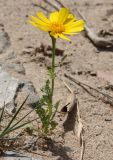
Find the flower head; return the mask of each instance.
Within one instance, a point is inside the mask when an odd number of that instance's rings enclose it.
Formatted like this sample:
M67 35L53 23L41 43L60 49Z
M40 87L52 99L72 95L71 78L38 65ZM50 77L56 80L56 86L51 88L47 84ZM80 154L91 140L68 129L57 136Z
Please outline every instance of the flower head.
M52 12L50 15L49 19L47 18L46 17L42 12L38 12L36 17L32 16L30 18L29 22L34 26L46 32L49 32L51 36L53 36L55 38L61 38L66 40L70 40L69 38L64 35L73 35L78 33L84 29L84 21L82 20L77 20L75 16L69 12L70 11L66 8L62 8L58 11Z

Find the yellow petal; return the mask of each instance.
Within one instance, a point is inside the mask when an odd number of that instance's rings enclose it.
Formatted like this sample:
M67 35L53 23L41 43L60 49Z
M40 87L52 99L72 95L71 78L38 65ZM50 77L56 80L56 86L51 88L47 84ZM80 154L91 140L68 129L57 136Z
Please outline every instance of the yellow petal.
M35 24L41 28L41 25L43 29L45 26L46 30L50 31L48 30L50 30L50 29L48 24L44 22L33 16L29 17L32 19L30 21L34 22Z
M54 12L50 14L50 21L53 22L57 22L59 13L58 12Z
M84 28L84 24L85 24L83 20L77 20L79 21L72 22L65 24L65 28L67 29L76 28L74 27L79 27L83 26Z
M73 19L77 20L75 16L73 14L69 14L68 17L69 19Z
M58 21L56 22L63 24L67 18L69 14L69 10L66 8L61 8L59 12Z
M29 20L28 22L34 26L37 27L36 23L32 22L34 21Z
M40 25L41 24L36 24L35 22L31 21L29 21L29 23L38 28L41 30L44 30L42 31L48 32L48 27Z
M41 20L46 23L49 24L47 23L51 23L50 22L42 12L38 12L37 15L40 19Z
M70 13L64 23L64 25L68 24L69 23L73 23L71 22L77 21L76 17L71 14Z
M58 34L54 32L50 32L50 35L57 39L58 38Z
M39 19L33 16L29 17L32 19L30 20L36 23L36 24L40 24L41 25L46 26L47 24Z
M62 34L59 34L58 36L63 39L66 40L71 41L71 40Z
M76 32L77 33L71 32L63 32L63 34L72 35L74 35L78 33Z
M84 29L84 26L85 24L83 20L77 20L75 16L72 14L68 12L70 11L66 8L62 8L58 11L60 12L54 12L50 14L50 18L49 19L47 18L46 17L42 12L37 13L37 17L31 16L30 19L29 23L30 23L34 26L42 30L50 33L50 35L56 38L61 38L66 40L70 40L69 38L65 36L65 34L72 35L74 35L78 33Z
M67 34L65 33L69 34L73 34L84 30L84 27L82 26L80 27L71 28L67 30L66 29L64 33Z

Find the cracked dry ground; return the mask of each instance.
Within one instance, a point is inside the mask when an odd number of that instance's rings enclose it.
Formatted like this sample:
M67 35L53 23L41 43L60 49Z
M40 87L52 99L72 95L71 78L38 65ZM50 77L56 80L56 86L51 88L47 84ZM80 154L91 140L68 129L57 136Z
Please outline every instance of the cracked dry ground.
M0 64L2 68L6 71L12 76L19 79L24 79L28 80L32 82L38 94L40 95L40 89L43 85L47 77L47 69L50 65L51 60L50 55L50 50L45 47L50 45L50 39L48 35L40 31L28 24L28 19L29 15L34 15L38 11L42 11L49 14L41 8L37 6L37 0L6 0L0 0L0 29L8 34L8 42L10 38L10 43L4 42L5 47L1 46L2 50L0 56ZM73 37L71 43L62 40L58 40L57 47L61 53L56 57L56 62L57 64L66 53L67 57L63 66L62 67L62 72L66 72L78 80L91 86L103 92L113 96L113 51L102 50L98 50L90 41L84 34L80 34ZM83 121L84 129L85 151L84 156L84 160L113 160L113 109L109 103L105 103L101 100L92 96L79 86L72 82L67 79L65 79L69 86L73 89L78 92L79 105L80 113ZM93 0L95 1L85 0L78 1L72 0L62 0L63 3L71 9L73 13L76 13L76 7L80 10L83 15L87 18L87 20L97 32L104 31L106 34L109 30L113 33L113 0ZM46 147L46 150L41 151L38 147L36 152L39 153L40 152L45 160L57 160L55 159L64 160L79 160L81 150L77 136L73 134L73 131L68 131L65 135L63 140L60 136L62 128L58 127L55 133L54 138L54 142L48 141L50 147ZM56 102L59 98L61 100L60 107L64 105L69 92L62 82L58 78L55 84L55 94L54 99ZM59 116L58 118L59 127L62 122L61 122ZM51 6L47 6L49 10L54 10ZM77 127L75 123L75 132L77 131ZM0 38L0 43L4 40ZM58 74L62 74L59 71ZM91 93L94 92L90 90ZM42 47L40 50L40 46ZM20 99L22 98L20 95ZM27 111L27 105L26 108Z

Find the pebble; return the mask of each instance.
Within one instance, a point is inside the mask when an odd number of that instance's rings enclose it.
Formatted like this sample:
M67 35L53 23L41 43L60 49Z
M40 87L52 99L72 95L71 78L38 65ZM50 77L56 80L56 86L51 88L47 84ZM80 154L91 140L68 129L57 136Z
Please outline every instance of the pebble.
M37 94L33 85L30 81L22 80L17 79L13 77L8 73L5 71L0 67L0 107L1 109L4 105L4 101L5 101L6 109L8 112L9 113L10 113L14 110L16 106L15 105L15 99L18 94L21 94L20 89L21 87L21 91L25 92L26 95L30 94L28 99L26 103L33 106L38 102L39 98L37 95Z

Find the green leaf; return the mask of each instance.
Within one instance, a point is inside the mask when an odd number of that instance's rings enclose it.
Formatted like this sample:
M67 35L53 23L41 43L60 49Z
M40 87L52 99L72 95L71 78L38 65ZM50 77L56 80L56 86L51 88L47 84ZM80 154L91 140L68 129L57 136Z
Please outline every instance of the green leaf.
M54 130L58 124L57 122L53 121L51 123L51 130Z
M51 122L55 116L58 109L58 108L60 101L57 101L55 105L54 106L55 110L52 116L51 117Z
M30 95L28 95L20 106L19 108L10 121L7 126L4 130L3 132L5 132L11 125L19 113L25 103L29 96Z

